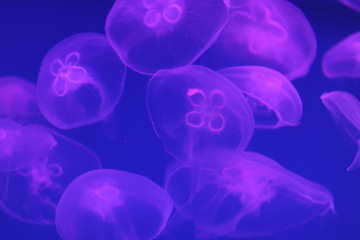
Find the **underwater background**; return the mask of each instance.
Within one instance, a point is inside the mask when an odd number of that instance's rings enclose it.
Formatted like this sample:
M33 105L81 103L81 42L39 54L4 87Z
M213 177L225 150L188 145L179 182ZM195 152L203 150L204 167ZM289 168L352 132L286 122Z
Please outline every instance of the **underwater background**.
M257 239L280 240L309 240L316 239L339 240L353 240L360 239L360 170L348 172L346 170L357 150L357 145L338 128L320 100L320 95L324 92L339 90L347 91L360 98L360 79L347 80L341 79L334 81L326 78L321 71L321 60L325 52L333 45L352 33L360 30L360 14L351 10L334 0L294 0L290 1L301 9L308 19L316 35L318 48L315 60L306 76L296 79L293 83L302 99L303 109L301 124L296 127L286 127L274 130L256 129L247 150L258 152L272 158L289 170L305 178L320 184L329 189L333 194L336 212L316 219L298 227ZM104 33L104 26L106 17L113 4L113 0L94 0L90 1L72 0L28 1L0 0L0 76L12 75L21 77L36 84L41 62L48 50L60 41L74 34L84 32L93 32ZM55 130L83 144L92 150L99 156L103 167L128 171L142 175L163 186L165 168L173 158L165 152L162 142L156 135L151 124L146 106L145 95L149 77L128 69L122 96L111 118L106 121L71 130ZM42 226L23 223L0 211L0 240L60 240L54 226Z

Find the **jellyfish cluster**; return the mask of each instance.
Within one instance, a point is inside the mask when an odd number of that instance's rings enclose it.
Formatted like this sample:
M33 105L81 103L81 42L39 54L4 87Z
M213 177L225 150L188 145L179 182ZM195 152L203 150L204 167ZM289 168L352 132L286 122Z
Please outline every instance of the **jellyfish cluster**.
M302 125L303 103L295 83L308 75L317 54L317 42L314 30L304 13L288 0L115 0L104 22L104 33L86 32L78 33L60 41L48 50L39 66L37 84L17 76L0 76L0 210L17 221L31 225L51 226L61 240L184 240L237 239L270 236L336 215L335 202L329 182L312 179L288 167L275 157L249 147L258 132L267 134L285 129L295 129ZM122 124L121 117L131 113L120 110L120 117L114 118L117 107L127 89L125 81L141 81L132 77L142 75L147 79L147 87L139 90L154 139L166 156L157 160L168 165L161 173L162 182L138 171L109 167L106 159L110 154L103 156L76 138L76 134L92 125L111 122L115 126ZM360 167L360 103L355 94L340 88L323 93L317 100L328 110L340 132L345 132L358 149L354 159L338 159L350 164L346 171L354 171ZM331 79L360 79L360 31L335 42L322 57L321 67L324 77ZM339 0L338 2L360 13L360 2L353 0ZM105 135L90 132L91 137L100 145ZM113 156L124 162L133 160ZM114 130L106 130L111 135L115 135ZM158 156L148 156L150 162ZM160 172L154 168L147 171Z

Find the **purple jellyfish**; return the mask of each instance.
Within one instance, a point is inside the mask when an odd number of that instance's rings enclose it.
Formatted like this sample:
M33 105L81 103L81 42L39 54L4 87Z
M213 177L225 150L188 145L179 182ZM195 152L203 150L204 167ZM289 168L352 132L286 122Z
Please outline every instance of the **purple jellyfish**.
M62 240L81 240L85 239L108 240L121 240L125 239L138 240L149 240L155 238L164 228L173 209L173 203L165 191L155 183L144 177L136 174L115 170L105 169L87 172L76 179L68 186L61 198L56 211L56 228Z
M230 12L230 19L217 41L201 59L203 64L214 69L245 65L262 65L276 70L285 75L288 79L293 80L307 74L310 66L314 60L317 48L315 35L307 19L301 11L295 6L289 2L284 0L233 0L228 1Z
M351 9L355 11L360 12L360 0L337 0L341 3Z
M38 79L37 88L37 100L41 111L50 123L59 128L65 129L69 129L91 124L104 119L108 115L113 111L121 95L124 83L126 69L103 35L95 33L82 33L70 37L60 42L47 53L42 63Z
M199 1L185 0L116 0L107 18L105 30L108 37L112 45L124 63L135 71L145 74L152 74L161 69L169 69L188 65L195 61L201 54L213 44L228 20L228 10L222 0L203 0Z
M32 164L22 168L18 168L12 171L0 172L0 208L11 216L21 221L30 223L43 225L54 224L56 207L60 197L68 184L77 177L87 171L100 168L100 163L98 157L91 151L78 143L56 133L46 128L38 126L28 126L31 128L33 137L39 140L48 141L47 137L52 137L52 147L49 151L35 141L28 148L33 147L33 152L38 154L38 159L30 159ZM29 141L25 138L16 140L18 144L25 143L24 140ZM22 151L22 149L14 154Z
M359 149L351 165L347 169L347 171L351 171L355 170L360 167L360 102L354 96L349 93L341 91L332 91L334 92L323 93L320 98L325 106L333 117L335 121L339 123L343 127L346 132L356 143Z
M7 118L15 121L21 124L29 124L40 123L44 122L42 115L37 105L35 94L35 85L21 78L13 76L6 76L4 77L0 77L0 118Z
M214 157L214 161L203 162L203 159L197 157L204 152L214 156L219 150L226 149L234 150L239 149L243 150L248 144L252 136L254 126L254 122L252 112L243 95L234 84L219 74L207 68L198 66L190 66L171 70L163 70L154 75L149 83L147 91L147 103L148 109L153 126L157 134L163 141L165 147L168 152L179 160L190 165L200 165L204 167L216 167L218 158Z
M247 237L264 236L303 224L318 216L322 216L330 211L334 211L333 199L331 193L323 187L307 180L287 170L268 157L255 153L247 152L237 153L226 153L223 159L226 163L223 168L211 171L198 168L187 168L177 163L168 169L165 188L173 200L177 211L185 218L191 220L200 227L221 236L240 237Z
M325 53L322 62L322 69L325 76L329 78L339 78L343 77L354 78L360 78L360 31L355 33L354 33L342 40Z
M262 128L277 128L285 126L295 126L299 123L302 113L302 103L300 97L295 88L284 75L274 70L265 67L257 66L241 66L239 67L233 67L220 70L218 72L231 81L244 93L245 97L253 112L255 123L255 127Z

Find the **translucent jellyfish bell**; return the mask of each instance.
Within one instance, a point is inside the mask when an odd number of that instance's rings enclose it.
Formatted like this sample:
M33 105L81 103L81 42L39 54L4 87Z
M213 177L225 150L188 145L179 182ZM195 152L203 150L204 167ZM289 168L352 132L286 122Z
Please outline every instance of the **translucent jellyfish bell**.
M10 171L30 166L41 159L46 158L50 151L55 147L57 143L52 134L45 130L36 128L23 126L9 119L0 119L0 172L5 171Z
M342 40L327 51L323 58L322 63L322 69L325 76L329 78L339 78L343 77L356 78L360 78L360 31L355 33L354 33Z
M213 171L196 168L187 168L177 163L170 168L166 176L165 188L174 202L177 211L187 219L191 220L200 227L221 236L240 237L249 237L264 236L303 224L318 216L322 216L330 211L334 211L333 199L331 193L323 187L307 180L285 169L274 161L263 155L247 152L239 153L226 153L226 156L233 154L233 158L228 161L225 157L226 164L223 168Z
M112 45L124 63L139 73L152 74L161 69L169 69L188 65L195 61L203 52L211 46L218 36L226 23L228 19L228 10L222 0L203 0L199 1L187 0L116 0L107 18L105 30L108 37Z
M360 13L360 1L358 0L338 0L338 1L351 9Z
M214 69L218 69L232 66L251 65L259 65L268 67L278 71L285 75L290 80L306 75L315 57L317 48L315 35L307 19L301 11L301 10L289 2L284 0L232 0L228 2L230 10L230 19L217 41L201 59L203 64Z
M233 82L245 95L245 97L251 108L254 115L255 127L264 128L277 128L285 126L295 126L299 123L302 113L302 103L300 97L295 88L284 75L274 70L265 67L257 66L241 66L222 69L217 72Z
M324 93L320 96L323 103L333 117L344 129L349 136L355 141L359 148L357 153L351 165L347 169L347 171L351 171L355 170L360 167L360 102L354 96L349 93L341 91L334 91L332 92Z
M147 240L154 239L164 228L173 209L173 203L165 191L156 184L144 177L139 175L116 170L104 170L106 169L87 172L76 179L69 185L60 200L56 213L56 228L62 240L81 240L86 239L109 240L120 240L124 239L139 240Z
M204 152L215 156L218 151L222 149L245 149L249 142L253 134L254 122L251 110L242 93L228 80L219 74L207 68L198 66L190 66L171 70L163 70L154 75L149 83L147 91L147 104L152 123L157 134L162 140L167 151L181 161L187 164L194 165L200 165L204 167L216 167L216 161L203 162L203 159L199 159L198 155Z
M22 124L37 123L43 121L43 117L38 108L35 96L35 86L29 82L21 78L13 76L7 76L3 77L0 77L0 117L10 119Z
M126 69L104 36L96 33L82 33L70 37L60 42L49 51L42 62L37 84L37 100L41 111L50 123L59 128L68 129L91 124L104 119L108 115L113 111L121 95L124 83Z
M31 126L33 132L38 133L47 134L45 137L51 136L55 144L46 155L42 155L28 166L14 170L5 172L0 172L0 208L11 216L21 221L36 224L54 224L56 207L62 193L70 182L83 173L91 170L100 168L100 163L98 157L91 151L78 143L56 133L46 128L38 126ZM34 142L33 144L34 150L41 145ZM40 139L41 135L36 136Z

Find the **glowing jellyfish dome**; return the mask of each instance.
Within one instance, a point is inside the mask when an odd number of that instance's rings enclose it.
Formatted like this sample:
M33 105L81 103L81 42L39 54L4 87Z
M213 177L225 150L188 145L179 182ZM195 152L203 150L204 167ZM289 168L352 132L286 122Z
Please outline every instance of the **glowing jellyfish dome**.
M334 211L333 199L331 193L324 187L303 178L285 169L270 158L257 153L247 152L237 153L227 153L221 161L227 163L222 168L215 170L206 170L198 168L188 168L176 162L169 169L166 175L166 190L173 200L177 211L186 219L193 221L198 227L220 236L241 237L254 237L265 236L306 223L317 216L322 216L329 212Z
M147 104L150 117L154 128L159 138L162 139L165 147L168 152L184 163L192 165L200 165L204 167L217 167L217 160L204 162L196 156L205 152L211 155L221 154L223 149L234 150L238 149L242 150L246 148L253 134L254 122L253 116L250 108L241 91L229 80L217 73L207 68L199 66L188 66L171 70L163 70L154 75L149 83L147 91Z
M147 240L154 239L164 228L173 209L173 203L165 191L160 187L145 177L135 174L117 170L104 169L87 172L76 179L68 186L60 200L56 213L56 228L62 240L81 240L85 239L108 240L121 240L125 239L138 240Z
M152 74L161 69L169 69L188 65L195 61L216 39L225 25L228 19L228 10L222 0L203 0L199 1L187 0L116 0L106 20L106 33L112 45L124 63L137 72L147 74Z
M39 109L36 101L35 92L35 85L29 82L22 78L14 76L5 76L0 78L0 118L6 118L11 119L19 123L24 124L32 124L41 122L45 122Z
M228 67L246 65L259 65L268 67L278 71L285 75L290 80L301 77L307 74L310 66L315 58L317 47L315 35L307 19L300 9L288 1L282 0L227 0L230 11L230 19L217 41L199 61L212 69L218 69Z
M37 84L37 90L36 92L38 104L41 111L48 121L58 128L69 129L91 124L96 122L102 120L112 112L120 98L123 88L126 71L126 68L108 42L105 36L95 33L81 33L70 37L60 42L49 51L42 62Z
M0 208L12 217L24 222L43 225L54 224L56 207L61 195L69 183L83 173L101 167L98 157L90 150L78 143L41 126L29 126L22 128L14 128L15 123L11 124L9 119L6 125L2 124L4 120L0 121L0 166L2 169L4 165L4 159L7 164L5 171L0 171ZM4 136L10 140L1 139Z

